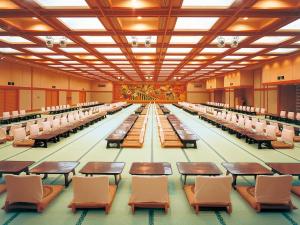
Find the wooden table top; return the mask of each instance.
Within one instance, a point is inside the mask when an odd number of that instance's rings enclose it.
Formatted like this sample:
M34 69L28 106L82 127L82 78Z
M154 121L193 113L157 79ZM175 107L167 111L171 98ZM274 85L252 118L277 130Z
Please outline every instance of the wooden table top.
M88 162L79 172L83 174L121 174L125 166L125 163L123 162Z
M222 165L224 168L232 174L235 175L272 175L273 173L269 169L258 163L252 162L232 162L234 163L227 162L223 162Z
M133 175L171 175L172 173L172 168L170 163L166 162L135 162L133 163L132 164L129 173Z
M35 162L33 161L0 161L0 173L18 173L22 171L33 164Z
M31 168L30 173L43 174L47 173L48 174L60 174L69 173L73 171L79 164L79 162L73 161L47 161L43 162L32 169Z
M222 173L222 171L217 167L215 163L209 162L178 162L176 163L179 173L183 175L221 175Z
M273 169L275 171L280 174L287 174L291 175L298 176L300 175L300 163L266 163L266 165L267 165Z

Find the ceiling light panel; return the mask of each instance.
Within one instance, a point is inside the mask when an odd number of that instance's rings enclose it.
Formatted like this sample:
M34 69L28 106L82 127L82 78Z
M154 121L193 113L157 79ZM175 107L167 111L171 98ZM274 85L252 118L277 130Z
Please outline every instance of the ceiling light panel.
M131 48L133 53L156 53L156 48Z
M205 48L200 52L203 53L222 53L228 50L228 48Z
M251 54L259 52L265 49L263 48L242 48L236 51L235 52L235 53L240 54Z
M43 8L50 9L60 9L58 8L65 9L84 8L89 8L85 0L33 0Z
M178 17L176 23L174 31L175 30L201 30L205 31L206 30L210 30L215 23L216 23L219 18L217 17Z
M34 43L28 40L18 36L0 36L0 41L1 41L11 44L34 44Z
M273 45L281 43L288 40L292 38L292 36L265 36L267 37L263 37L253 42L252 44L260 44Z
M115 44L115 42L112 37L108 36L79 36L83 39L88 43L93 44Z
M69 48L59 48L63 51L69 53L88 53L84 48L78 47L71 47Z
M73 30L89 31L90 30L100 30L102 31L106 29L104 27L97 17L60 17L57 19L70 29Z
M273 50L269 52L267 53L269 54L286 54L291 53L295 51L299 50L299 48L278 48Z
M294 22L292 22L285 26L281 27L278 31L300 31L300 19L295 20Z
M126 36L127 41L130 43L134 42L132 41L137 41L137 43L141 44L145 43L146 40L150 40L151 45L152 44L156 44L157 40L157 36Z
M170 42L170 44L196 44L201 40L202 36L172 36Z
M17 50L12 48L6 47L0 47L0 53L19 53L21 52Z
M191 48L168 48L167 51L167 53L188 53L193 49Z
M206 1L202 0L183 0L182 7L183 8L215 8L222 9L229 8L235 0L210 0Z
M27 47L29 48L25 48L26 50L36 53L53 53L55 52L47 48L41 48L43 47L39 48L35 48L31 47L33 48Z
M119 48L96 48L97 51L101 53L107 53L105 54L109 53L107 54L112 53L122 53L121 49Z

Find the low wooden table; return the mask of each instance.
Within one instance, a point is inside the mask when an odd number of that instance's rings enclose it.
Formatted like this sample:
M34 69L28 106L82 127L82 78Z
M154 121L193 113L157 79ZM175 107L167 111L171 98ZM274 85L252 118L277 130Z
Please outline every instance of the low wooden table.
M136 162L132 163L129 173L132 175L172 175L172 168L170 163L166 162Z
M71 180L68 179L68 177L71 172L75 175L75 169L79 164L79 162L73 161L45 161L30 170L30 173L35 174L44 174L43 180L44 179L48 177L48 174L60 174L64 175L65 181L65 187L67 187L71 181Z
M283 175L287 175L298 176L299 180L300 178L300 163L265 163L270 167L271 167L273 172Z
M187 184L186 183L187 176L195 176L199 175L204 176L217 176L222 174L222 171L217 167L215 163L209 162L178 162L176 163L179 173L184 177L183 184Z
M227 171L226 175L230 174L228 173L232 174L233 178L233 181L232 186L235 187L236 185L236 180L238 176L253 176L256 178L257 175L273 175L272 171L269 170L269 169L258 163L252 162L232 162L234 163L227 162L223 162L222 165Z
M35 162L33 161L0 161L0 177L2 177L2 174L12 174L17 175L23 172L25 172L28 176L29 172L29 166L30 166Z
M91 175L89 176L98 175L114 175L115 180L115 184L118 185L121 179L121 173L122 173L125 166L125 163L123 162L88 162L79 172L86 175L86 176Z

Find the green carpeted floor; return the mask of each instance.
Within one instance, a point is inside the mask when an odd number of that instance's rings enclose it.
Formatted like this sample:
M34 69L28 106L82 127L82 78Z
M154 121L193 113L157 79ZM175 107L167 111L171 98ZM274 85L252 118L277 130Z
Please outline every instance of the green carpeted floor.
M189 205L184 194L176 166L176 161L211 161L217 163L222 170L221 162L227 161L254 162L295 162L300 161L300 145L296 145L294 150L258 150L255 145L250 145L211 125L171 105L166 106L200 136L198 143L198 149L164 149L160 147L154 111L154 107L150 107L150 117L148 121L144 147L140 149L106 149L105 137L111 132L129 115L139 106L133 105L83 130L56 144L50 144L48 149L38 148L13 148L10 143L0 146L0 160L34 160L37 164L43 161L67 160L80 161L77 171L89 161L122 161L127 163L122 175L123 179L119 185L116 197L109 215L105 215L103 210L80 210L74 215L67 206L72 199L72 184L59 195L42 214L34 212L16 212L6 213L1 209L0 214L0 224L31 225L70 225L87 225L91 224L112 225L191 225L214 224L223 225L227 224L240 225L248 225L252 224L261 225L271 224L275 225L290 224L294 225L300 223L300 209L292 212L265 212L258 214L234 191L232 191L233 214L229 215L224 211L201 211L197 216ZM164 214L162 210L137 210L133 216L127 204L129 199L131 178L128 173L131 163L137 161L166 161L172 163L173 175L169 177L169 189L171 206L168 214ZM50 184L63 184L63 176L52 175L43 182ZM247 184L253 183L253 179L248 177L240 177L237 182ZM300 199L293 195L293 203L300 208ZM1 194L0 199L2 205L5 199L5 194ZM192 177L188 182L193 182Z

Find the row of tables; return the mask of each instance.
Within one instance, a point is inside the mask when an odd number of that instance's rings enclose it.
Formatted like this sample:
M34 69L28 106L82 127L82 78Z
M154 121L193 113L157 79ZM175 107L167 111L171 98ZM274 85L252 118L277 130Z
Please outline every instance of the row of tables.
M124 120L122 124L113 131L106 139L107 143L106 148L112 148L116 147L117 148L121 148L121 145L124 140L138 118L138 115L134 114L131 114Z
M35 140L34 147L42 147L47 148L48 146L48 142L52 141L55 143L59 141L61 136L62 137L68 137L71 131L72 132L77 132L77 130L82 130L84 126L87 126L99 121L105 118L106 117L106 113L102 112L103 113L97 113L88 118L86 118L80 121L76 121L76 122L70 125L54 130L51 131L47 133L43 133L37 136L33 137L30 138L34 140Z
M32 119L41 118L41 114L40 112L36 112L34 113L27 113L24 115L12 116L8 117L4 117L0 118L0 124L10 124L14 122L19 122L24 120L28 120Z
M196 149L197 147L197 140L199 140L199 137L193 132L174 115L172 114L171 114L167 116L167 118L175 132L179 138L185 148L187 148L191 146Z
M65 179L65 186L67 187L71 181L68 174L73 173L75 176L75 169L80 163L76 161L45 161L29 170L29 167L36 163L33 161L0 161L0 177L3 174L13 174L17 175L23 172L27 174L33 174L44 175L44 180L50 174L57 174L64 175ZM226 175L231 174L233 177L232 187L236 187L236 181L238 176L254 176L255 178L259 175L272 175L276 173L283 175L287 175L298 176L300 179L300 163L267 163L265 164L271 168L271 170L258 163L252 162L223 162L222 165L226 170ZM176 164L179 172L183 177L183 183L186 184L187 176L217 176L223 174L216 164L211 162L177 162ZM114 176L115 184L119 184L123 170L125 166L125 162L89 162L78 172L87 176L100 175L110 175ZM171 164L167 162L133 162L129 171L129 174L134 175L164 175L168 176L173 174Z
M163 104L159 104L159 106L164 115L169 114L170 114L170 110L166 108Z

